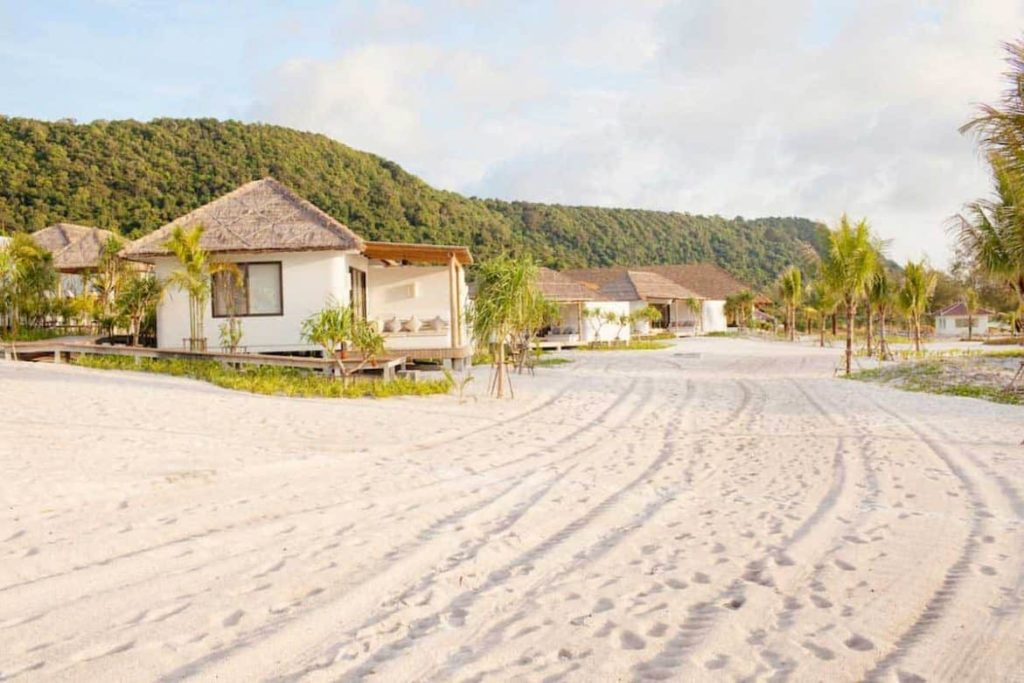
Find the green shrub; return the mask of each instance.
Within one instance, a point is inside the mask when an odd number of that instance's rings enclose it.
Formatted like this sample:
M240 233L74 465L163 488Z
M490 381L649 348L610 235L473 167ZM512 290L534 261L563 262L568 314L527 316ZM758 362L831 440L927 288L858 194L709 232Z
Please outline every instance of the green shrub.
M81 355L73 362L83 367L147 372L201 380L224 388L260 394L307 397L357 398L362 397L380 398L403 395L423 395L446 394L451 390L451 384L447 379L413 380L405 378L384 381L358 377L345 383L319 373L300 369L259 366L243 366L239 369L225 367L216 362L172 359L140 359L124 356L99 356Z

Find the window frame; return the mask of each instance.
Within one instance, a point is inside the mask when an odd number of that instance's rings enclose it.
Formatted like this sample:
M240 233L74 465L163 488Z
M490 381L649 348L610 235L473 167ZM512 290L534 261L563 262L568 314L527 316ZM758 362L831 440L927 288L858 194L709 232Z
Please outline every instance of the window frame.
M349 270L349 302L350 308L362 320L367 320L368 312L368 272L350 265ZM358 310L356 310L356 284L357 274L361 281L361 286L360 290L361 296L360 305Z
M217 314L215 306L216 298L214 288L216 287L215 276L211 274L211 318L218 319L260 317L284 317L283 268L283 261L247 261L245 262L232 262L232 264L242 270L247 310L246 314ZM279 307L277 312L265 313L254 313L248 312L251 308L249 280L249 265L276 265L278 277Z

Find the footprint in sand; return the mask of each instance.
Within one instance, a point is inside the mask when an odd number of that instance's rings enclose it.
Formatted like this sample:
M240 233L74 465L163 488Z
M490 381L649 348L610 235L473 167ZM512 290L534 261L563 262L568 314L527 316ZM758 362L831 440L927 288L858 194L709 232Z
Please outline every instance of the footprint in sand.
M869 651L874 649L874 644L866 638L858 634L854 634L843 643L849 648L856 651Z
M592 613L600 613L611 610L615 607L615 603L611 600L607 598L600 598L592 609Z
M623 649L632 650L640 650L645 648L646 643L641 637L629 630L625 630L620 635L620 644Z
M648 630L646 634L650 637L663 637L668 629L668 625L662 622L658 622L651 626Z
M665 584L671 588L675 590L681 590L687 588L688 584L684 581L679 580L674 578L669 578L665 580Z
M702 572L697 572L693 575L692 579L694 583L703 584L707 584L711 581L710 577L706 574Z
M221 622L223 627L232 627L238 624L244 615L245 613L243 610L239 609L226 616Z
M832 607L833 603L827 599L813 593L810 597L811 602L817 607L822 609L826 609Z
M724 654L718 654L714 659L706 661L704 665L707 670L719 670L725 667L729 661L729 657Z
M815 644L811 642L804 642L803 646L811 652L818 658L825 661L829 661L835 659L835 653L829 649Z
M845 571L852 571L857 570L855 566L840 559L835 559L834 563L837 567Z

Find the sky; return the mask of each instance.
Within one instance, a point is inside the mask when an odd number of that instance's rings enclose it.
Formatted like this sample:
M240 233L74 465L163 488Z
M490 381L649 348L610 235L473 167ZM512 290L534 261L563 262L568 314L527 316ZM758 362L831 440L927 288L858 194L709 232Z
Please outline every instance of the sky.
M582 205L617 206L736 216L802 216L833 224L842 213L867 218L896 260L925 257L940 267L950 258L944 223L964 202L989 193L989 179L972 141L957 132L980 102L993 102L1003 89L1001 43L1023 35L1023 0L440 0L205 2L150 0L0 1L0 114L48 119L211 117L267 122L326 134L349 145L392 159L434 186L476 196Z

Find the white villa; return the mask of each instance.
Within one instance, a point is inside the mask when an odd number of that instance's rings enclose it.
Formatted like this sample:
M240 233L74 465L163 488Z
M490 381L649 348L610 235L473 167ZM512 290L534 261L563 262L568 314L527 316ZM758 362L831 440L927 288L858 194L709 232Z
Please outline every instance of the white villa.
M566 275L592 287L600 288L622 276L626 272L654 274L683 288L687 293L686 297L673 299L676 303L664 310L662 324L678 334L706 333L726 330L725 302L727 297L753 289L717 265L706 263L657 265L624 267L592 268L566 271ZM684 299L695 298L701 301L701 318L699 323ZM665 305L654 297L651 303L660 306ZM675 297L681 296L676 292Z
M940 336L959 337L968 335L969 317L972 324L973 334L987 335L990 317L995 313L980 307L972 316L968 316L966 305L962 302L957 302L935 313L935 335Z
M541 332L538 343L545 348L560 348L564 346L576 346L597 341L607 342L616 340L628 341L630 337L629 326L622 328L602 321L602 317L610 313L617 315L629 314L630 310L628 302L606 300L593 290L559 272L543 267L539 269L536 285L540 292L548 299L558 303L561 314L557 322Z
M190 228L201 224L205 228L200 244L214 259L239 265L244 283L240 288L228 273L215 274L204 323L209 348L217 347L219 326L233 313L242 323L242 347L249 352L280 353L313 351L317 349L301 339L300 323L333 300L347 305L376 325L385 338L386 348L412 359L438 359L460 364L473 353L464 315L467 299L464 267L473 261L466 247L369 242L272 178L251 182L179 218L124 248L122 257L153 264L156 276L164 279L179 266L164 244L176 227ZM157 310L157 347L178 350L187 344L189 333L188 299L184 293L171 286Z
M689 301L702 298L686 287L645 268L629 269L617 267L573 270L565 272L567 276L580 282L595 291L595 298L600 301L615 302L628 314L649 306L656 308L661 314L661 320L653 325L646 321L639 321L632 333L647 334L657 329L668 330L680 335L693 332L696 327L696 317L689 307Z

